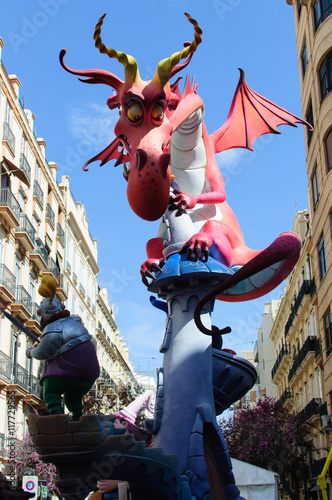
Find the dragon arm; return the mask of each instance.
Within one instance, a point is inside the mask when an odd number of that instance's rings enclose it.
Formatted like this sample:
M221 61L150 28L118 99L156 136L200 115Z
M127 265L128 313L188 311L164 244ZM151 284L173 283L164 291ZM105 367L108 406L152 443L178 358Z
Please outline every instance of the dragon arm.
M296 127L296 123L301 123L312 130L312 126L307 122L270 101L252 90L247 84L243 70L240 68L240 79L233 98L229 114L224 125L210 136L214 143L214 152L217 153L233 148L245 148L253 151L253 143L259 136L269 133L279 134L281 132L275 128L283 124L291 125Z

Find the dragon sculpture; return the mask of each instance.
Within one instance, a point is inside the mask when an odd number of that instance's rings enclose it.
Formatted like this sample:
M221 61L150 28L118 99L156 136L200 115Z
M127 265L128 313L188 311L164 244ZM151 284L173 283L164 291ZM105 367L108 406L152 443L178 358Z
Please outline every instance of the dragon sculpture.
M276 128L284 123L295 127L298 122L310 127L308 123L256 93L247 84L242 70L227 119L221 128L209 135L204 124L204 103L197 93L197 85L187 78L182 94L179 89L180 77L170 84L171 79L188 65L202 39L202 31L197 23L189 14L185 14L194 28L195 35L192 43L186 42L182 50L159 62L151 81L143 81L140 77L136 60L131 56L104 45L101 39L102 16L96 26L94 35L95 45L100 52L118 60L124 66L126 78L122 80L109 71L99 69L73 70L64 63L65 49L59 54L62 67L85 83L109 85L115 92L106 101L110 109L120 108L120 115L114 130L116 137L104 150L85 163L84 168L97 159L103 164L116 159L115 165L123 164L124 177L127 182L127 197L132 210L141 218L148 221L162 219L158 236L147 242L147 258L140 270L143 281L152 291L167 299L168 306L163 302L154 304L169 313L162 351L165 355L161 372L165 385L158 378L157 411L162 412L156 431L156 443L167 453L178 453L182 477L189 481L192 498L217 498L238 499L226 449L216 421L214 407L219 404L222 411L249 389L256 379L253 373L249 377L252 382L241 386L242 372L253 370L232 353L222 352L217 336L231 329L211 330L202 324L200 314L205 305L216 297L226 301L250 300L269 292L287 276L297 262L302 246L298 236L290 232L283 233L264 250L253 250L247 247L235 215L227 203L224 182L214 155L231 148L245 148L253 151L253 142L264 133L280 133ZM168 281L166 270L173 266L179 268L181 259L187 267L214 266L211 276L211 289L203 286L199 293L184 273L181 278L186 290L182 292L180 280L176 285L182 298L174 296L174 282ZM209 483L219 484L219 475L230 489L222 494L209 493ZM221 282L216 287L214 280L221 268ZM212 344L201 332L216 336ZM187 304L195 304L200 297L193 314ZM232 389L221 389L226 381ZM225 457L224 464L218 462L221 456ZM198 329L192 325L193 315ZM209 470L208 482L205 461ZM183 405L181 413L175 410ZM234 389L237 396L230 396Z
M204 124L204 103L197 93L197 83L190 84L188 77L182 94L179 90L179 77L173 84L169 83L172 77L187 66L202 39L202 31L197 23L189 14L185 14L194 27L195 34L194 41L185 43L182 50L159 62L154 77L149 81L141 81L136 60L131 56L104 45L101 39L101 28L105 15L100 18L94 33L95 46L111 58L115 58L125 66L125 81L104 69L73 70L64 63L65 48L60 53L60 64L70 73L85 77L84 82L92 84L105 84L117 91L107 100L109 109L120 108L120 117L114 129L116 137L105 149L87 162L83 167L87 171L87 165L99 159L101 166L111 160L116 160L115 165L123 164L124 177L128 183L127 194L130 206L140 218L150 221L160 219L167 210L172 175L181 189L173 196L173 206L189 212L192 221L193 232L183 246L189 258L193 253L196 260L202 255L206 260L210 254L219 261L236 270L260 254L264 256L287 246L277 266L273 260L271 268L268 258L263 267L270 270L258 284L247 283L244 291L235 291L233 296L220 292L217 298L224 300L249 300L267 293L281 282L293 267L298 257L300 246L298 237L291 233L286 233L277 239L264 254L259 250L252 250L246 246L239 223L226 201L225 184L214 155L231 148L245 148L253 151L253 142L260 136L267 133L281 133L276 127L282 124L294 125L299 122L311 127L308 123L256 93L247 85L243 70L240 70L240 79L235 92L227 120L221 128L209 135ZM154 279L152 272L159 271L164 261L165 224L161 224L158 236L147 242L147 259L141 266L142 280L148 285L147 277ZM253 266L251 275L257 272Z

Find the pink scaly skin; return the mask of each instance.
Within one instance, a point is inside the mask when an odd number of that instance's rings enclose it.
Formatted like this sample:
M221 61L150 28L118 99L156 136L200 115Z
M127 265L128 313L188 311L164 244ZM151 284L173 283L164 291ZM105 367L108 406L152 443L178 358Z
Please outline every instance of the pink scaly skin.
M182 50L159 62L153 80L141 81L136 61L133 57L104 45L100 37L104 16L97 23L94 36L95 44L101 53L105 53L111 58L115 58L125 66L125 81L107 71L95 69L83 70L71 70L63 61L66 50L60 52L60 62L68 72L85 77L84 82L110 85L116 92L106 101L110 109L121 108L120 117L115 127L116 139L100 153L86 163L83 168L93 161L100 160L102 165L115 158L117 165L123 162L129 205L138 216L149 221L157 220L163 216L168 206L172 173L181 190L173 200L176 206L181 207L189 213L194 226L193 233L183 248L198 258L201 253L207 258L209 254L228 266L244 265L260 253L247 247L235 216L226 201L224 181L214 157L216 153L232 148L242 147L252 150L255 139L265 133L281 133L275 128L283 123L296 127L295 123L309 124L256 93L248 86L241 69L239 82L235 92L228 117L223 126L209 136L202 120L204 107L202 99L197 95L197 84L190 85L188 78L182 95L178 89L179 79L170 85L170 79L178 72L187 66L201 41L202 32L196 21L186 14L195 31L195 38L191 43L186 42ZM147 276L153 278L152 272L158 270L163 263L163 247L164 235L162 227L158 236L147 243L147 259L140 268L143 281L147 284Z

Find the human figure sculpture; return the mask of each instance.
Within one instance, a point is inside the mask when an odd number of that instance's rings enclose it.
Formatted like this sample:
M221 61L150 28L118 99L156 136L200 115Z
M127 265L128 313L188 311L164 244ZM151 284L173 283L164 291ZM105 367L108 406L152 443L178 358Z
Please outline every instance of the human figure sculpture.
M50 414L63 414L61 401L63 395L65 405L74 419L78 419L83 413L82 397L89 392L99 374L99 366L94 345L91 341L92 337L84 326L79 316L72 315L59 300L54 298L57 284L56 279L52 276L44 276L38 291L45 299L41 302L38 312L41 318L40 322L43 332L40 344L27 349L27 356L46 362L39 382L43 385L43 396Z

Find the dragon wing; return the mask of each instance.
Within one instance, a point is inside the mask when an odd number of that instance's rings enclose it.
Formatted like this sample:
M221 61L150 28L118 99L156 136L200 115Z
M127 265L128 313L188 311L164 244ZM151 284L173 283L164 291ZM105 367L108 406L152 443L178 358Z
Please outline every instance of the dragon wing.
M102 166L110 160L115 159L116 161L115 166L117 166L125 161L129 161L129 157L126 150L123 145L120 139L116 138L102 151L92 158L86 162L83 166L83 170L88 170L87 166L91 163L95 161L101 161L100 166Z
M215 147L215 153L219 153L228 149L242 147L253 151L253 144L256 139L263 134L272 133L278 134L281 132L275 128L282 124L287 124L296 127L296 123L301 123L312 130L312 126L307 122L270 101L252 90L248 85L245 79L244 71L240 69L240 78L232 102L228 117L224 125L210 136L214 143Z

